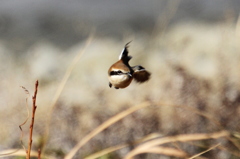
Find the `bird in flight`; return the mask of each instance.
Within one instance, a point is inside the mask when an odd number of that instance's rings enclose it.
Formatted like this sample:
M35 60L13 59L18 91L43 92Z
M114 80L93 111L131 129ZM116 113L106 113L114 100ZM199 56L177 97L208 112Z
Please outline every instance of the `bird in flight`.
M119 60L110 67L108 71L109 86L111 89L112 85L115 89L124 88L128 87L133 79L137 82L140 83L142 83L147 81L150 79L151 73L146 70L145 68L140 65L134 66L130 66L129 63L132 57L128 55L128 48L131 41L127 43L123 49L119 57Z

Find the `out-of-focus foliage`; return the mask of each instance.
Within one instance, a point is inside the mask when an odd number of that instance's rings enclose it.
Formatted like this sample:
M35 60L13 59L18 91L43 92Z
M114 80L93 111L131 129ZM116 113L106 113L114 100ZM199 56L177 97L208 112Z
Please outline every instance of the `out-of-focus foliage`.
M37 101L37 108L34 131L33 148L37 149L45 130L46 117L49 113L52 100L62 78L75 55L79 53L84 45L85 38L95 29L96 33L94 39L82 56L77 66L73 71L61 94L53 113L50 125L50 135L46 147L46 153L57 156L61 158L85 135L112 116L127 108L145 101L164 102L170 102L176 105L185 105L209 114L220 123L221 127L212 121L189 110L172 107L153 107L139 111L125 118L98 135L85 146L77 156L81 158L96 151L118 144L135 140L152 133L157 132L166 135L197 133L208 133L224 129L230 131L240 132L240 109L239 105L240 99L240 74L239 69L240 51L240 25L235 14L236 10L230 2L223 6L221 10L215 9L214 0L209 2L200 2L178 1L163 2L153 1L148 3L140 1L147 7L132 8L132 12L127 9L120 10L128 5L120 3L109 7L110 12L99 10L103 4L94 5L86 3L89 9L79 5L84 9L75 13L74 3L70 5L73 11L68 14L64 15L64 2L59 3L60 8L48 12L30 9L29 12L40 13L38 19L32 18L35 22L33 28L36 32L29 31L30 35L23 31L15 34L15 24L22 23L13 21L12 17L8 18L4 11L0 11L1 23L11 27L2 27L0 43L0 127L0 149L16 148L20 147L19 142L20 132L18 126L26 117L25 100L27 96L19 86L23 86L33 93L34 83L37 78L40 84ZM141 85L133 83L127 88L122 90L109 89L108 85L107 72L109 66L117 60L123 46L132 39L129 51L133 58L130 62L131 65L141 64L153 74L148 82ZM205 155L210 158L231 158L231 152L217 149ZM191 154L199 153L203 150L193 145L184 145L184 150ZM110 155L120 159L131 149L127 148ZM81 12L86 10L99 13L98 19L91 14L82 16ZM229 142L225 142L226 146L234 152L238 149ZM206 4L210 5L217 11L212 13L205 8ZM22 141L27 141L28 126L24 129L25 135ZM142 158L160 158L155 155L147 155ZM202 141L203 146L211 145L211 141ZM190 19L187 11L193 14L194 20ZM127 16L121 12L130 13ZM203 10L210 14L204 14ZM99 15L105 15L105 19ZM107 18L108 15L114 18Z

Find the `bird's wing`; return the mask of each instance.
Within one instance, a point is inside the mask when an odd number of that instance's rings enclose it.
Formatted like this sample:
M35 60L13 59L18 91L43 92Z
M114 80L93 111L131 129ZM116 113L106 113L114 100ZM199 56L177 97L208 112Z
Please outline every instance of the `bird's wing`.
M137 66L132 67L133 71L134 69L133 77L136 82L142 83L150 79L151 73L149 72L143 67L139 65Z

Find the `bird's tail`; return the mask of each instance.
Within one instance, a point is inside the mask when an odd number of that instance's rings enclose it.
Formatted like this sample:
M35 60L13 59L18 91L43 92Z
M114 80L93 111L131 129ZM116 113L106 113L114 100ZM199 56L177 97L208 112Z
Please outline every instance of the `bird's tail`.
M135 66L132 67L132 68L134 72L133 75L134 80L137 82L142 83L150 79L151 73L149 72L143 67L139 65Z

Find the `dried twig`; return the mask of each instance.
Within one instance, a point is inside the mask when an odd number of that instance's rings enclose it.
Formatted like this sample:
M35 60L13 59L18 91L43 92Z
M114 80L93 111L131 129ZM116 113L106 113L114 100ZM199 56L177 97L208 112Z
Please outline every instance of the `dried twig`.
M25 88L26 87L20 86L23 90L24 88L24 90L27 95L26 99L26 103L27 115L28 113L27 117L23 123L19 125L19 128L21 132L20 142L24 150L27 151L24 145L22 140L23 136L22 126L25 125L29 118L30 114L28 106L28 100L30 93L29 95L29 91Z
M38 159L41 159L41 149L39 147L38 152Z
M34 124L35 112L37 107L36 104L36 100L38 88L38 79L35 84L35 90L34 94L32 98L32 103L33 101L32 106L32 118L29 130L30 132L29 136L29 140L27 154L26 159L30 159L30 156L32 144L32 140L33 128Z

